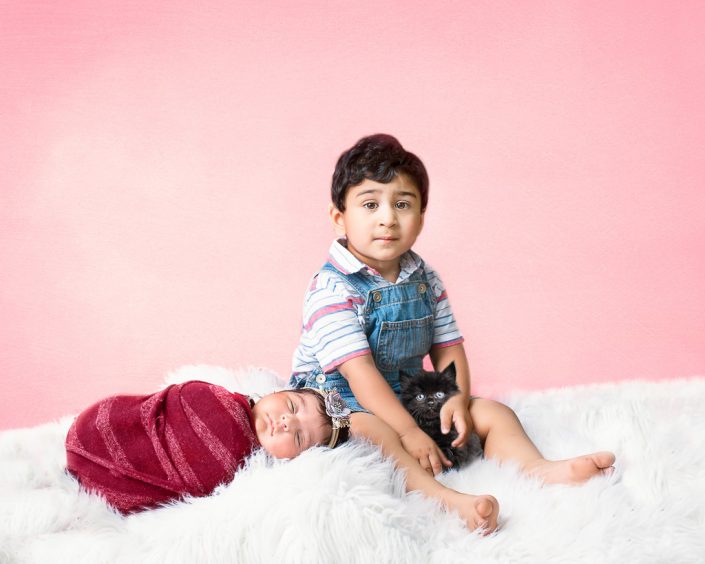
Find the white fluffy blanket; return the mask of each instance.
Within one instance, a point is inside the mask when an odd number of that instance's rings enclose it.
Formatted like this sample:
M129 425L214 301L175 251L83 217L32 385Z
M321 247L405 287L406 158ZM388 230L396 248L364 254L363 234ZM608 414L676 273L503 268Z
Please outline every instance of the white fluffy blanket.
M702 563L705 559L705 378L650 383L630 382L517 394L503 399L517 411L531 437L547 457L563 458L598 449L612 449L617 455L616 473L608 478L598 478L581 487L547 486L518 474L515 468L481 459L440 479L460 491L495 494L501 505L501 531L484 538L465 530L459 519L418 494L403 494L403 477L371 445L359 443L331 451L316 448L289 462L272 461L263 454L254 455L248 467L209 498L195 499L125 518L115 515L97 497L84 494L63 470L63 438L71 418L29 429L0 433L0 562L65 563L271 563L398 563L508 562L565 563ZM171 375L169 381L202 378L245 392L267 392L280 385L275 374L259 370L232 372L218 367L187 367Z

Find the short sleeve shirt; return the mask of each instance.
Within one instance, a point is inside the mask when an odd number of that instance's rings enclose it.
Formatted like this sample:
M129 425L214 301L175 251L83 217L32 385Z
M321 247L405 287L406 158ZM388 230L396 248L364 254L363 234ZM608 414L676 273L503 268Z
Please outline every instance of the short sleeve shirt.
M300 342L293 356L292 369L294 374L308 373L321 369L326 373L331 372L346 361L361 355L370 354L371 350L364 330L365 320L364 313L366 297L361 295L346 279L347 275L358 272L373 279L376 288L392 284L373 269L360 261L346 249L345 240L337 240L331 245L328 260L336 271L321 270L313 278L304 298L302 329ZM400 258L400 273L396 283L403 282L419 269L423 268L436 300L434 315L434 332L432 347L444 347L463 342L450 306L447 293L439 276L414 251L409 251Z

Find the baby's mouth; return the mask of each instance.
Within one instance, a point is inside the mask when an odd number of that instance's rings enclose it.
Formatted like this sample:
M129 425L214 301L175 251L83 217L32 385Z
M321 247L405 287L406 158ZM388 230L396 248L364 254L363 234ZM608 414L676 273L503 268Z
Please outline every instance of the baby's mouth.
M274 423L270 415L268 414L266 414L267 418L270 428L270 436L272 436L274 435L275 427Z

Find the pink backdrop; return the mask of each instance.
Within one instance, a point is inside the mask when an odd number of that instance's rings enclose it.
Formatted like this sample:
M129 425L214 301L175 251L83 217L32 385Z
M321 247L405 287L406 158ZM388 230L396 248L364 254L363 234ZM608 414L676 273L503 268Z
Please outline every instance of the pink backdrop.
M431 177L431 201L418 250L443 274L470 353L475 392L492 396L514 388L538 388L631 378L671 378L705 373L705 5L701 2L439 2L430 11L424 2L168 2L130 2L5 2L0 9L0 318L1 428L30 425L73 412L105 394L153 391L166 372L184 364L260 365L286 374L297 339L302 295L312 272L321 264L333 234L326 215L329 179L338 154L365 133L391 132L426 161Z

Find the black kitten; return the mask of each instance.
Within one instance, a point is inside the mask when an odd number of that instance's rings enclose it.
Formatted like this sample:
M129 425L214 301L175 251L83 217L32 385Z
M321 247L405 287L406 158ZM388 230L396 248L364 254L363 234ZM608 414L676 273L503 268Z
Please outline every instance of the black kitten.
M455 468L464 464L472 457L472 451L469 440L463 447L452 447L451 444L458 435L454 428L447 434L442 434L440 424L440 410L444 403L452 396L460 392L456 382L456 372L454 363L451 364L441 372L424 372L412 375L404 373L400 373L401 402L413 417L420 428L434 440Z

